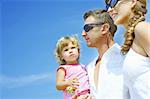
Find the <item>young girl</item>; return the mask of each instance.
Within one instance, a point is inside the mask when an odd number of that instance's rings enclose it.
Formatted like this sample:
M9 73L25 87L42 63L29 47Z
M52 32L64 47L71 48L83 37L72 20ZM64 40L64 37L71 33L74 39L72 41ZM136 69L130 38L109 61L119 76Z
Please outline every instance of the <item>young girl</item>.
M84 65L79 64L80 47L79 46L78 40L74 37L63 37L59 40L58 41L56 47L56 57L60 65L58 69L57 70L56 84L56 88L59 90L63 90L63 99L88 99L90 98L89 93L90 95L89 82L86 70Z
M144 21L145 19L145 15L147 11L146 6L146 0L105 0L107 4L107 10L108 8L108 7L112 7L114 9L109 10L116 24L121 24L125 27L126 31L125 36L125 41L123 45L121 50L123 54L126 54L126 58L125 58L123 67L124 75L125 81L124 79L125 85L126 87L127 85L130 95L130 99L149 99L150 97L150 23Z

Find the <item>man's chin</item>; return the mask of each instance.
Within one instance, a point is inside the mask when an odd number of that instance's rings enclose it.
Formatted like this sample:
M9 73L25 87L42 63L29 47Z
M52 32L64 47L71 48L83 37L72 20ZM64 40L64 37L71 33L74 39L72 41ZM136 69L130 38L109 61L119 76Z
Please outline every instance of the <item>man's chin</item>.
M90 44L87 44L88 47L94 47Z

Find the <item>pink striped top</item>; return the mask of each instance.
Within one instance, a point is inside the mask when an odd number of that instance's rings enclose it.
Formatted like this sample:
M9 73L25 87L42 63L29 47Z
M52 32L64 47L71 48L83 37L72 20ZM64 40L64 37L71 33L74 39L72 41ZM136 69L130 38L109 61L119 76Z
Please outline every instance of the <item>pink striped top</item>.
M78 79L79 85L77 88L76 92L75 90L75 95L77 95L77 96L81 94L87 94L85 93L90 92L89 87L89 81L86 69L84 65L76 64L74 65L64 65L58 66L60 67L56 70L60 69L64 69L65 71L65 80L67 80L71 79L75 77ZM63 99L72 99L72 95L66 92L66 90L62 91L64 92L63 95Z

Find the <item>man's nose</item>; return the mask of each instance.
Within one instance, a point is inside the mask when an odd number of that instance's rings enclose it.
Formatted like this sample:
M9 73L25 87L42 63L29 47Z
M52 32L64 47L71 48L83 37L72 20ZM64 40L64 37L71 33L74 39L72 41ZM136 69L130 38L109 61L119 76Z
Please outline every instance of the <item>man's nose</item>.
M111 15L109 16L112 16L114 8L111 8L109 7L107 12Z
M87 34L83 29L82 34L82 36L85 36Z

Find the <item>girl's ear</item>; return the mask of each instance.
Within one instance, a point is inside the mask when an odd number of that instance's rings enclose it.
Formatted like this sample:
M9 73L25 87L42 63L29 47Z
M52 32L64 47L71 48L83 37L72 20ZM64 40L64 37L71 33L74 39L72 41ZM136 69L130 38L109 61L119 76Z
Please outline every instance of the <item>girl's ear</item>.
M63 55L60 55L60 59L63 60L64 60L62 56Z
M61 62L62 61L65 59L61 58Z
M101 28L102 35L106 35L109 31L110 25L107 23L106 23L102 25Z

